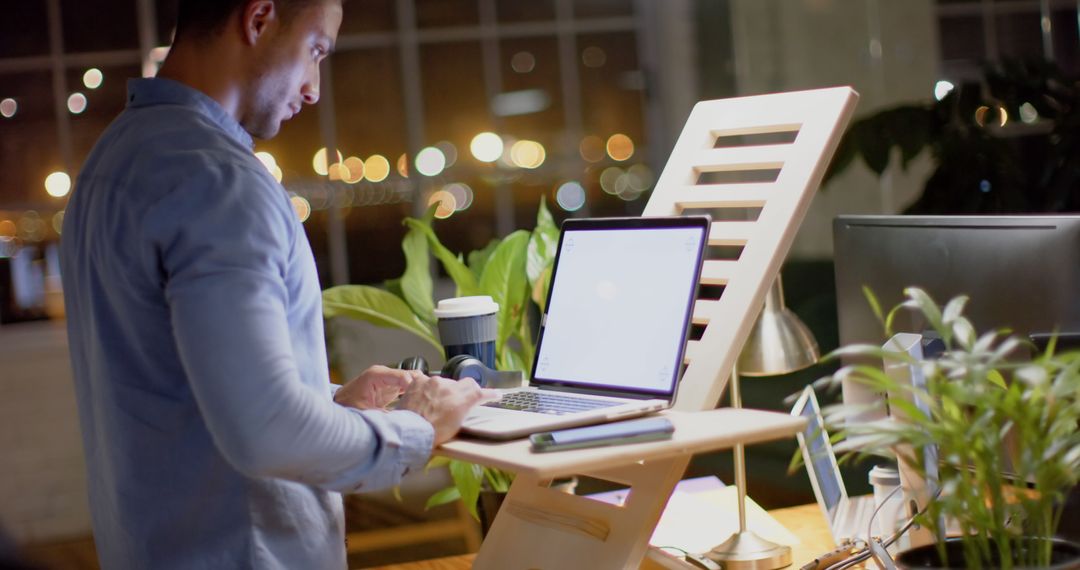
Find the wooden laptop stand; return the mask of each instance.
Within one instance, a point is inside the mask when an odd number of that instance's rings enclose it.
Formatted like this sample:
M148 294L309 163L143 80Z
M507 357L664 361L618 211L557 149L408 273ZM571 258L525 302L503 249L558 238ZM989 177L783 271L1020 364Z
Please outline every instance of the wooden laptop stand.
M688 210L713 212L709 245L742 247L736 259L705 259L701 283L725 286L719 298L698 298L693 313L694 324L706 326L700 339L688 343L685 370L673 411L665 412L677 427L672 440L542 454L530 453L527 440L499 444L456 439L438 449L439 454L516 472L514 483L475 561L475 568L497 570L532 569L627 569L639 567L655 525L693 453L717 450L791 436L802 428L804 420L780 413L740 409L715 409L734 364L799 227L859 96L851 89L844 87L701 102L695 106L645 209L645 216L678 215ZM548 489L551 478L581 474L630 486L626 502L618 506ZM781 144L755 142L757 136L777 137ZM772 176L772 182L745 182Z

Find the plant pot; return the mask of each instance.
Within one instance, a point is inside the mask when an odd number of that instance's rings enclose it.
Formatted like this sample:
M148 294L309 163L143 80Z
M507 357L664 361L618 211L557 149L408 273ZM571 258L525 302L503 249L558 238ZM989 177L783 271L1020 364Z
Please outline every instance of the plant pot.
M926 545L904 551L896 557L895 561L898 568L911 569L938 569L967 568L962 540L958 537L947 539L945 548L948 565L942 562L935 544ZM1080 569L1080 545L1072 542L1059 539L1049 539L1053 542L1050 566L1039 567L1044 570L1075 570ZM1021 546L1037 544L1047 539L1039 539L1029 538L1020 542ZM996 561L987 568L1002 568L1000 561ZM1022 570L1026 567L1014 565L1014 570Z
M477 507L477 511L480 521L482 537L486 537L507 494L506 492L493 491L489 490L481 490L479 496ZM554 480L549 488L570 494L574 494L578 481L576 477Z

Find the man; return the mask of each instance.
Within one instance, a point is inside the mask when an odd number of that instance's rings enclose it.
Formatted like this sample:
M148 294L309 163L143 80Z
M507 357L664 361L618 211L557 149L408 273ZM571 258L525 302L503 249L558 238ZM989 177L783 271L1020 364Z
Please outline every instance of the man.
M318 99L318 63L331 52L342 17L340 0L180 0L176 40L158 78L131 81L127 108L108 128L88 157L67 210L61 251L70 344L87 465L95 539L103 569L240 568L320 569L345 567L341 493L384 488L426 463L433 446L453 437L468 409L491 395L469 380L456 382L378 366L331 395L324 344L320 291L310 246L284 192L252 154L252 137L274 137L283 122ZM384 408L401 395L395 411Z

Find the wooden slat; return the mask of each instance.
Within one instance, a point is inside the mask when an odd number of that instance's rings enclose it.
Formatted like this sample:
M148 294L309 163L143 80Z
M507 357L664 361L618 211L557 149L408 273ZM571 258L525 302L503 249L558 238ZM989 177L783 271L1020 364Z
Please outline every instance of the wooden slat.
M753 238L758 230L756 222L750 221L718 221L712 223L709 231L708 242L709 246L740 246L744 245Z
M691 159L691 165L700 172L714 172L740 170L758 170L783 168L784 163L793 153L793 145L788 144L768 145L706 149L699 152Z
M462 537L465 531L462 520L456 519L450 519L404 525L400 527L349 533L346 536L347 552L352 553L386 549L401 546Z
M700 341L688 340L685 348L683 360L685 364L689 364L700 357L701 351L705 348Z
M708 324L716 315L721 308L719 301L708 299L698 299L695 302L692 312L692 323L698 325Z
M703 263L700 282L706 285L724 285L728 283L732 275L736 273L738 266L738 262L730 260L705 260Z
M706 184L687 187L675 200L676 207L682 210L693 208L732 208L763 207L769 196L767 189L770 184L753 184Z

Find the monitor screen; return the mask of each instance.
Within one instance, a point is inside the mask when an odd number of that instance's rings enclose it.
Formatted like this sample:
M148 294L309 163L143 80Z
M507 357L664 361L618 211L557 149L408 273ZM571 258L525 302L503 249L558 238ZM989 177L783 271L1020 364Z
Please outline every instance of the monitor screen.
M885 311L903 300L902 289L913 285L925 289L939 305L960 294L971 297L964 312L979 333L1006 327L1023 337L1033 333L1080 332L1080 216L840 216L834 222L835 269L840 341L842 345L857 343L882 344L886 339L882 324L875 318L861 289L865 285L873 291ZM926 326L913 311L900 311L894 323L894 332L923 333Z
M707 223L694 226L650 227L565 227L561 239L533 370L534 383L553 383L570 387L616 389L631 395L672 395L680 368L692 303L695 296Z
M812 388L808 386L794 414L806 418L807 424L799 438L802 444L803 458L819 498L831 522L836 515L844 495L841 477L829 439L828 433L824 428L822 416Z

